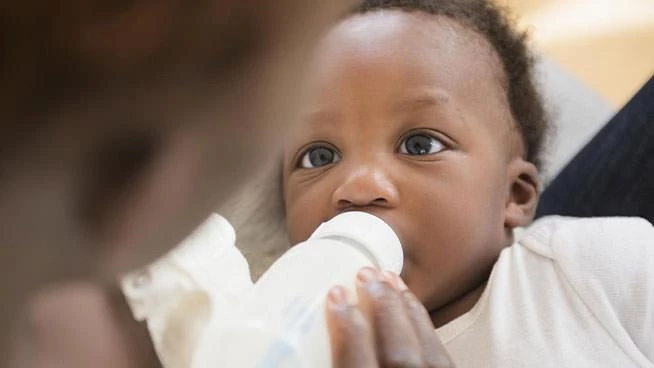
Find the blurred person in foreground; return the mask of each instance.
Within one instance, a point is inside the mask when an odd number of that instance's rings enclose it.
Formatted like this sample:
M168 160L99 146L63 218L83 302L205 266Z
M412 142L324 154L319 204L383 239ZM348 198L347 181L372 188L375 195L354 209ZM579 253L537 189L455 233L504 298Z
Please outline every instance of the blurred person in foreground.
M121 320L130 320L130 314L111 305L120 298L112 289L116 275L150 261L176 244L265 162L267 147L275 144L290 122L300 91L303 61L314 39L343 8L347 1L270 1L238 0L208 1L140 0L120 1L31 0L3 3L0 12L0 178L0 263L2 299L0 303L0 366L57 366L56 361L40 362L32 347L76 356L78 366L136 367L153 366L149 344L131 343L146 335L138 327L121 328ZM57 303L77 301L83 310L67 310L74 324L57 314ZM28 332L15 323L27 314L36 327Z

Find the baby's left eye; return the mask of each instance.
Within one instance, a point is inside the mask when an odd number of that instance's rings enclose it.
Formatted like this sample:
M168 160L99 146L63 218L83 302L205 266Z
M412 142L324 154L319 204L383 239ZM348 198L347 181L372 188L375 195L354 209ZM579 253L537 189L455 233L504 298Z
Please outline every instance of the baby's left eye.
M445 149L445 145L441 141L436 138L426 134L413 134L404 139L400 146L400 153L410 155L428 155L437 153L442 151Z

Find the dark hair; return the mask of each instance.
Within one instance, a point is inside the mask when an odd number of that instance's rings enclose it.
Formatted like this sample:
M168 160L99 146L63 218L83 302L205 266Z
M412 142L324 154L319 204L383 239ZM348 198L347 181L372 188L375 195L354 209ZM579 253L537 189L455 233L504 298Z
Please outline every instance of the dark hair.
M489 0L362 0L353 10L352 14L360 14L385 9L396 9L411 12L415 11L447 17L473 30L485 38L496 52L500 59L506 76L506 91L512 114L520 130L526 149L526 159L539 167L541 163L541 154L549 122L546 115L541 97L536 88L532 73L534 60L526 45L526 33L517 32L503 10Z

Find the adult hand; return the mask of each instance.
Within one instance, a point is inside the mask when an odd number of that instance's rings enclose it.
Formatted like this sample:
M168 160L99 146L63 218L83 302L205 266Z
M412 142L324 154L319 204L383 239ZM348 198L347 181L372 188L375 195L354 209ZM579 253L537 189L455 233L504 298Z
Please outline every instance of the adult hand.
M331 337L333 366L337 368L372 367L423 367L446 368L454 367L436 334L432 323L426 310L398 276L390 273L382 273L370 268L364 268L357 277L357 287L358 305L353 293L342 287L336 287L330 291L327 304L327 321Z

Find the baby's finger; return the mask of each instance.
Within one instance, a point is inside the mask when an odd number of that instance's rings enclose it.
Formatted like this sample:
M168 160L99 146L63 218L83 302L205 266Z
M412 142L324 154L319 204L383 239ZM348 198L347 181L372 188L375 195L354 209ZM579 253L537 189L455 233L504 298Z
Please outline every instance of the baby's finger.
M381 366L388 367L423 367L422 348L407 309L407 306L401 294L379 271L369 268L365 268L359 273L357 281L359 298L362 309L367 316L373 328L377 349L377 356Z
M377 367L373 334L368 322L355 302L355 298L351 291L339 286L332 289L328 295L326 313L327 324L330 335L332 354L332 364L334 368Z

